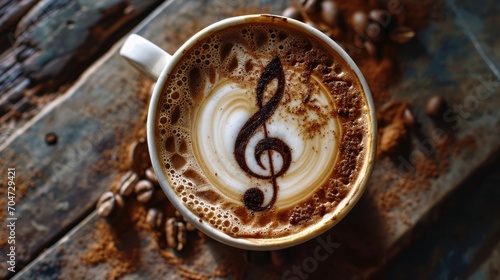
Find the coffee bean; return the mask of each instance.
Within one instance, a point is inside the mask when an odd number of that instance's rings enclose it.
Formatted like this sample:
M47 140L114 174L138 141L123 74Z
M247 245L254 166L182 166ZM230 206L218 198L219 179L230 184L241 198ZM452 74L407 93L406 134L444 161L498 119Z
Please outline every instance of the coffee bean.
M150 167L146 169L145 174L146 179L148 180L156 186L159 186L159 182L157 177L152 167Z
M405 26L396 26L390 33L390 38L394 41L398 43L402 44L406 43L410 41L415 37L415 33L413 29L409 27Z
M339 17L339 10L335 2L334 2L330 0L326 0L321 3L321 17L324 22L331 27L335 27L338 23Z
M185 246L187 242L187 238L186 229L184 223L180 222L177 222L177 244L176 249L179 251L181 251Z
M168 219L165 226L165 230L166 236L167 246L171 248L176 248L177 246L177 234L176 219L172 217Z
M116 194L114 195L116 206L117 204L117 209L123 209L125 205L125 202L122 196L118 194Z
M319 12L321 1L319 0L304 0L306 1L302 1L302 4L306 13L312 15L318 12Z
M139 177L143 177L145 173L145 170L152 165L151 163L147 142L143 139L133 144L131 155L131 161L132 165L131 168Z
M376 9L369 11L368 17L369 19L378 23L382 28L386 28L390 25L392 18L392 17L389 11L377 9Z
M154 191L154 187L150 181L146 180L140 180L135 186L135 191L137 200L142 203L146 203L150 201L153 195Z
M415 127L416 123L415 119L410 109L408 108L406 108L403 114L403 120L405 125L410 128Z
M362 11L356 11L352 16L352 25L356 30L358 32L364 32L365 30L365 28L368 23L368 17L366 13Z
M53 145L57 144L58 138L57 134L56 134L52 132L45 134L45 142L49 145Z
M377 57L378 53L378 49L376 45L372 42L368 41L364 43L364 46L366 50L371 57Z
M302 21L304 20L302 15L298 9L294 7L287 7L282 13L283 16L286 17L292 18L297 20Z
M382 40L383 36L383 31L381 26L377 22L369 21L365 28L365 32L368 37L374 41L379 42Z
M426 112L426 114L430 117L434 119L438 119L441 117L445 110L447 106L446 102L443 97L439 96L432 96L428 101L425 108Z
M116 202L114 193L107 191L100 196L97 202L96 208L97 212L98 215L105 218L111 216L116 207Z
M146 220L152 230L158 230L162 228L164 221L164 214L162 210L157 208L150 208L147 213Z
M132 171L127 171L121 178L118 184L117 192L121 195L124 196L128 196L132 194L136 185L139 180L139 178L136 173Z

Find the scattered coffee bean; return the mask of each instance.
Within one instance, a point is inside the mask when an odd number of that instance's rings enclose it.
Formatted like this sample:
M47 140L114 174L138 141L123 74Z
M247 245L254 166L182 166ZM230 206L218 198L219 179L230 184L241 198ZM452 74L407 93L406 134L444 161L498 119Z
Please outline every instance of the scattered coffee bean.
M390 38L394 41L398 43L402 44L406 43L410 41L415 37L415 33L413 29L409 27L405 26L396 26L390 33Z
M156 186L159 186L159 182L157 177L152 167L150 167L146 169L145 174L146 179L148 180Z
M137 200L142 203L146 203L150 201L153 195L154 191L154 187L150 181L146 180L140 180L135 186L135 191Z
M171 248L176 248L177 246L177 234L176 219L172 217L168 219L165 226L165 230L166 236L167 246Z
M297 8L293 7L287 7L282 13L283 16L295 19L301 21L303 21L303 17L299 10Z
M97 202L96 208L97 212L98 215L105 218L111 216L112 212L115 210L116 206L116 202L114 193L107 191L100 196Z
M366 13L362 11L356 11L352 16L352 25L356 30L358 32L364 32L365 30L365 28L368 23L368 17Z
M177 245L176 247L177 251L181 251L184 247L186 245L187 239L186 229L184 223L180 222L177 222Z
M304 10L307 14L311 14L311 15L316 13L319 11L321 2L320 0L306 0L301 2L304 8Z
M377 9L376 9L369 11L368 17L369 19L378 23L381 27L386 28L390 25L392 18L392 17L389 11Z
M377 57L378 53L378 49L376 45L372 42L368 41L364 43L364 46L366 50L371 57Z
M125 205L125 202L122 196L118 194L115 194L114 196L117 207L117 209L123 209Z
M383 36L383 32L382 28L379 23L371 21L366 25L365 30L366 34L370 39L374 41L379 42L382 40Z
M415 119L413 115L413 114L409 108L406 108L403 114L403 120L405 125L410 128L415 127L416 123Z
M58 138L57 134L52 132L45 134L45 142L49 145L53 145L57 144Z
M132 171L127 171L121 178L118 184L117 192L121 195L124 196L128 196L132 194L136 185L139 180L139 178L136 173Z
M147 143L144 139L135 143L132 148L131 156L131 160L132 164L131 168L139 177L143 177L146 169L152 165L151 162Z
M245 260L246 262L254 264L265 264L269 262L270 258L270 252L268 251L245 251L245 256L244 254Z
M334 1L330 0L326 0L321 2L321 17L324 22L331 27L335 27L338 23L339 17L339 10L336 3Z
M437 119L441 117L445 110L447 106L446 102L443 97L439 96L432 96L428 101L425 109L428 116L434 119Z
M174 213L174 217L175 217L177 221L183 221L188 231L192 231L196 230L196 226L195 228L191 223L190 224L184 216L182 216L180 212L176 210Z
M164 221L164 214L162 210L157 208L150 208L147 213L146 220L152 230L159 230L162 228Z

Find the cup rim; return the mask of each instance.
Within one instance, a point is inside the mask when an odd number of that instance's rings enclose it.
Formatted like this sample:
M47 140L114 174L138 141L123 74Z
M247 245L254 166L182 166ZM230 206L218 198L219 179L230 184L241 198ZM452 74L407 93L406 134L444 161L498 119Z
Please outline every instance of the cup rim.
M262 16L269 20L284 21L294 27L306 32L322 41L334 50L345 60L357 77L363 89L368 108L372 135L368 142L371 148L368 152L363 167L365 176L358 177L357 189L350 199L344 199L339 205L341 211L332 219L321 218L317 224L308 227L302 231L288 236L266 239L236 238L216 229L203 221L185 206L169 184L168 180L163 172L156 172L162 189L176 209L191 223L208 236L222 243L238 248L250 250L275 250L294 246L316 237L330 229L346 216L358 201L364 192L373 169L376 154L377 132L377 125L374 105L371 92L365 79L358 67L347 53L334 41L322 32L302 22L286 17L268 14L252 14L250 15L238 16L225 19L212 24L199 31L189 39L176 51L163 69L155 85L149 105L147 121L147 141L151 159L154 170L162 170L161 164L157 154L155 134L155 121L159 99L164 85L170 72L175 66L186 51L192 47L209 33L224 29L228 27L259 20Z

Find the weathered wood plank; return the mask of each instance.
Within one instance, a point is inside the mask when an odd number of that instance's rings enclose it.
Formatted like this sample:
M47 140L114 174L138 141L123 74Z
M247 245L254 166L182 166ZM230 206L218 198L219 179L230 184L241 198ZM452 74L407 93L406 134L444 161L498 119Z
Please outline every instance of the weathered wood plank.
M99 216L92 214L63 238L57 244L46 251L31 265L22 272L13 279L102 279L118 277L125 279L178 279L182 278L197 279L232 279L243 273L237 270L243 261L243 254L240 250L209 240L203 244L194 251L190 248L180 253L168 250L159 249L156 241L149 232L132 227L127 228L115 233L113 227L108 226ZM101 256L109 259L98 262L89 266L89 262L94 262L93 258L100 260ZM109 231L108 236L102 236L102 232L97 231L101 228ZM105 255L112 251L114 255ZM116 244L116 249L108 249L115 246ZM107 248L107 252L100 249ZM232 261L228 266L228 260Z
M392 262L387 264L383 272L378 278L383 279L403 279L410 275L415 279L465 279L470 275L487 273L486 275L494 276L494 263L499 264L498 247L498 243L500 239L500 221L497 216L500 211L500 191L498 187L500 183L500 157L469 179L454 192L436 211L426 218L425 223L421 223L415 231L415 237L411 246L405 250ZM487 277L478 279L497 279L498 277Z
M483 1L478 4L472 1L462 0L446 0L451 8L457 15L456 23L464 31L471 41L475 42L475 47L488 65L495 76L500 80L500 49L498 46L498 36L495 36L494 28L498 25L500 10L500 4L496 1Z
M488 256L473 273L468 276L467 279L474 280L494 280L500 278L500 242L498 242L493 248Z
M5 35L10 49L0 57L0 129L4 130L7 122L18 126L23 124L30 119L46 104L57 96L57 91L65 92L58 87L71 84L95 58L97 54L101 53L129 29L127 25L146 11L157 5L160 0L138 1L117 0L95 1L42 0L35 5L29 1L11 1L7 4L6 9L17 2L21 2L16 9L31 8L22 18L14 30Z
M8 37L7 40L11 43L13 43L14 34L6 34L6 32L28 12L30 8L34 6L38 1L36 0L13 1L11 0L2 0L0 3L0 36L4 36Z

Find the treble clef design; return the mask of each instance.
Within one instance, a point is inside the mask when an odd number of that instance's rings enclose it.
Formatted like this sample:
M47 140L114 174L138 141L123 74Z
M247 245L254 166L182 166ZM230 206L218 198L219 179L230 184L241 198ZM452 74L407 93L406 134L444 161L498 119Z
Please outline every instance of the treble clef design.
M236 139L234 152L236 160L241 168L248 174L253 177L266 180L271 180L273 188L272 199L267 205L262 205L264 201L264 193L259 188L255 187L249 189L244 193L243 200L246 207L253 211L264 211L270 209L274 204L277 197L278 187L276 179L284 174L289 168L291 161L291 151L288 145L279 138L269 137L266 125L266 121L271 117L279 105L284 93L285 85L285 78L280 59L277 55L269 63L261 75L256 88L257 104L260 110L249 118L240 131ZM260 140L255 147L254 156L258 164L262 169L266 169L261 161L262 154L267 151L269 162L270 175L260 175L251 170L248 165L245 156L245 151L250 140L255 133L261 127L263 127L265 138ZM265 89L274 79L277 79L277 87L276 92L264 106L263 100ZM272 157L272 151L278 152L282 158L283 164L279 170L274 169Z

